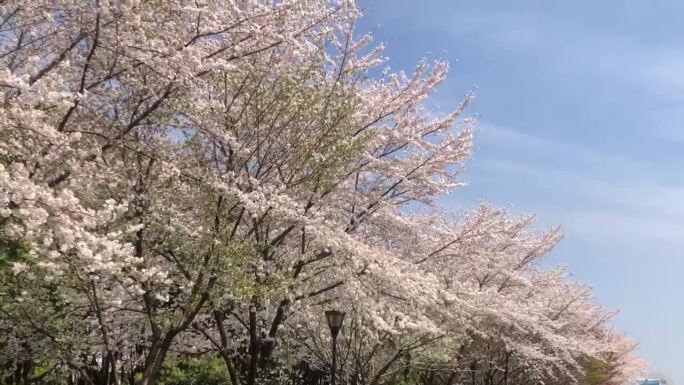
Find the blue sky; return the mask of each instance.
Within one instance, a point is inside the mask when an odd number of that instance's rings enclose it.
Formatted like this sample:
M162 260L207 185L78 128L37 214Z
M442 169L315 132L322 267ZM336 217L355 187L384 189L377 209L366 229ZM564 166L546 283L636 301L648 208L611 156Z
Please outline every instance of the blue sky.
M482 199L510 208L515 212L534 212L543 226L561 225L566 237L553 253L550 261L568 266L577 278L593 286L598 303L621 310L614 323L640 342L639 354L651 364L652 372L666 374L674 385L684 385L684 368L680 361L684 343L684 195L684 78L684 1L589 1L558 1L362 0L360 5L364 13L359 29L373 32L377 42L386 43L391 68L410 70L421 57L445 58L452 64L448 81L431 101L436 108L454 106L466 92L475 89L476 98L469 111L481 121L475 138L475 152L464 175L469 187L445 198L444 205L455 207L471 206Z

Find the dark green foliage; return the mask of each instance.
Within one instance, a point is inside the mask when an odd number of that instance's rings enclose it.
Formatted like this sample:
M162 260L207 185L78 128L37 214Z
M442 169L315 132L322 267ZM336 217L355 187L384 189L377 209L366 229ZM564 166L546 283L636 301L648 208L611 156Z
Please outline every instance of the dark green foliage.
M231 383L223 360L215 356L207 355L199 357L181 357L172 355L166 358L160 377L157 384L160 385L227 385Z
M5 268L10 267L13 262L27 261L29 252L29 246L27 242L20 240L4 239L0 239L0 268Z

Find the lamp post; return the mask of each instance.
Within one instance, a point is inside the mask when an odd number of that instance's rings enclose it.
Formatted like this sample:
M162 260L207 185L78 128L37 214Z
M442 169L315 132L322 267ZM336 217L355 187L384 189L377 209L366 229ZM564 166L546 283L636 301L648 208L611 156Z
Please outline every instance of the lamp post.
M335 385L336 381L336 340L339 333L342 327L345 315L346 313L335 310L330 310L325 312L325 317L331 333L333 341L332 351L332 355L331 376L330 385Z

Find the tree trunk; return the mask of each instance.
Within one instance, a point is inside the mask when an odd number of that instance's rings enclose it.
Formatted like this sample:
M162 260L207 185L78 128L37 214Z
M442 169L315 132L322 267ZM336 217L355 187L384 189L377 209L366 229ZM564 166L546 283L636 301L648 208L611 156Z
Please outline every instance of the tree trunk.
M247 377L245 385L255 385L256 381L256 377L259 359L260 345L260 340L257 327L257 314L255 305L251 305L249 317L250 339L248 353L249 361L249 365Z
M161 370L163 364L167 353L173 340L175 333L168 333L161 341L157 341L153 343L146 359L141 385L155 385L157 380L158 375Z
M231 385L240 385L240 381L236 371L229 353L228 346L228 339L227 334L225 328L223 324L224 319L224 315L219 311L215 311L213 314L217 324L217 328L219 332L221 344L220 353L221 356L224 361L230 377Z

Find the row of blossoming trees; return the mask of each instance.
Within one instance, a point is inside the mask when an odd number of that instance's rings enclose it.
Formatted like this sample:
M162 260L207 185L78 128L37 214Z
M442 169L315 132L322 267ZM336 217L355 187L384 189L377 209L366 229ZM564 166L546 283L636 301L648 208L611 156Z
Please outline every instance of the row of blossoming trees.
M0 17L0 342L1 383L156 384L169 357L219 357L225 366L226 383L246 385L303 381L329 365L330 341L321 313L334 307L348 312L340 344L341 382L374 385L396 383L498 385L579 383L586 368L600 361L604 383L615 384L638 373L641 363L631 355L634 344L607 325L613 313L593 304L589 288L570 280L562 269L546 269L538 263L561 238L558 232L531 229L533 218L484 205L469 212L448 212L435 205L436 198L461 186L456 179L471 150L472 122L460 116L467 99L449 113L435 117L424 110L424 100L445 78L447 64L420 62L411 74L372 70L383 65L382 47L370 47L370 37L353 33L358 10L348 1L213 2L215 1L105 1L3 2Z

